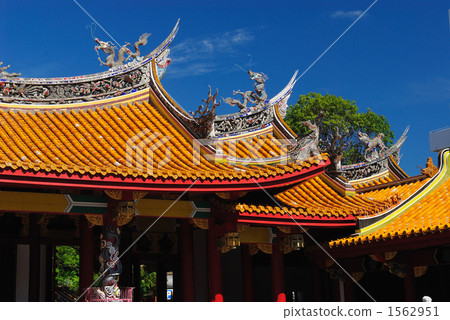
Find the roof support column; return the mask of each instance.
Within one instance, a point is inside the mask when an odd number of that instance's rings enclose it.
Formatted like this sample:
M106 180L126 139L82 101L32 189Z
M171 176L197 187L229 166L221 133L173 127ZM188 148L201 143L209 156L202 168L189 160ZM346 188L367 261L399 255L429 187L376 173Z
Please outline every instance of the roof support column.
M280 302L286 302L285 288L284 267L284 255L281 249L279 238L278 237L272 245L271 265L272 291L273 301Z
M182 301L187 302L192 302L195 300L194 289L194 272L193 249L193 229L191 223L187 220L180 220L181 242L181 262L182 294Z
M120 240L119 231L117 226L117 222L114 218L117 208L117 201L112 199L108 199L108 204L107 213L103 217L103 225L100 246L100 258L101 264L100 271L104 273L98 293L101 299L120 299L120 290L118 286L119 275L121 274L122 268L120 260L118 259L119 255L119 250Z
M40 256L41 258L40 247L41 249L39 238L40 233L40 229L38 223L38 216L30 214L29 217L30 231L29 229L30 239L30 246L29 261L30 265L29 272L29 293L28 302L39 302L40 294Z
M94 268L94 249L93 232L93 228L89 227L87 219L83 216L80 216L80 243L79 268L80 272L79 287L79 294L82 294L85 290L91 286L93 282Z
M354 283L352 278L348 277L345 278L344 289L345 301L348 302L353 302L354 300Z
M322 271L321 270L317 264L313 263L312 266L313 275L314 279L314 284L313 288L314 292L314 300L315 302L319 302L323 301L322 291L323 279Z
M208 238L208 267L209 297L210 301L215 302L223 302L222 285L221 254L218 249L217 242L217 227L215 224L215 217L211 217L209 221Z
M249 244L242 244L241 247L242 266L243 288L243 297L245 302L250 302L254 301L254 287L253 264L253 257L249 253Z
M405 299L406 302L415 302L417 301L416 297L415 278L414 271L414 267L408 267L407 270L406 275L404 278Z
M160 302L167 302L167 264L163 261L157 261L156 281L157 301Z

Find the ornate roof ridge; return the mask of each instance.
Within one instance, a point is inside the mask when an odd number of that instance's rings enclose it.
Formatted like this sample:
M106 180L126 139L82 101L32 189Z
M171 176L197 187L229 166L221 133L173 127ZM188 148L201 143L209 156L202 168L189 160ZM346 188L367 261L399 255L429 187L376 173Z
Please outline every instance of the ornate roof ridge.
M255 132L273 125L277 116L276 114L278 111L278 117L284 118L287 107L287 102L297 81L296 77L298 73L297 69L288 83L280 92L270 99L267 99L264 87L264 81L255 84L255 92L248 91L243 93L238 90L233 93L240 94L244 97L244 103L232 98L223 99L224 101L232 105L239 105L242 111L229 114L221 115L217 115L214 119L213 129L211 136L217 138L237 137L240 135L244 135L250 132ZM252 107L247 107L247 101L252 101L252 97L257 101L258 98L263 99ZM249 70L250 74L258 74L253 72ZM257 87L262 85L262 89ZM254 80L255 76L250 78ZM261 96L257 96L258 92Z
M98 101L124 95L130 94L143 89L148 88L149 66L151 61L158 60L159 69L157 74L160 79L163 76L167 67L170 62L168 46L171 44L177 33L179 28L179 19L172 31L166 39L155 49L140 60L134 60L124 65L113 67L106 71L87 75L68 77L40 78L14 78L0 75L0 107L5 108L10 108L21 109L23 105L45 105L52 106L61 105L65 109L67 104L80 103L88 103L92 101Z

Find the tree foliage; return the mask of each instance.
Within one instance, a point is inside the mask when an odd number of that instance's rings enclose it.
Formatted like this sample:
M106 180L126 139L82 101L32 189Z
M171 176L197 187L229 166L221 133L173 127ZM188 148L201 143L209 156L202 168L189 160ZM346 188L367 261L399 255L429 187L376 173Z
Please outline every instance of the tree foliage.
M320 147L323 152L327 152L333 161L342 157L341 164L350 164L364 161L363 151L364 147L359 141L357 135L357 131L366 132L371 138L381 132L385 135L383 141L388 148L392 144L394 135L386 118L373 112L369 109L365 112L358 112L358 108L355 102L338 97L333 95L327 94L323 96L319 93L309 93L306 95L301 95L297 103L289 108L285 120L287 123L298 135L302 136L308 134L308 129L300 122L315 119L321 110L325 113L320 123Z
M149 272L146 267L145 265L140 265L140 271L141 285L142 295L145 296L150 295L155 292L156 286L156 272Z
M56 246L56 267L55 269L56 277L55 277L57 285L62 287L66 287L73 292L78 292L79 284L79 250L77 247L67 246Z

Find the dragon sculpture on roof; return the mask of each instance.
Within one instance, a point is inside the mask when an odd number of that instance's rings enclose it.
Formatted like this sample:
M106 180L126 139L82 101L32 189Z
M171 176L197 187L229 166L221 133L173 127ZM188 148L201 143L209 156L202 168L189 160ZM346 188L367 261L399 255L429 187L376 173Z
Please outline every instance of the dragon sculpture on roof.
M6 70L10 68L10 65L9 65L2 67L1 66L3 63L4 62L0 61L0 77L11 78L19 77L22 74L20 73L10 73L4 70Z
M139 40L134 43L134 47L135 51L134 53L127 47L132 45L127 42L119 49L117 55L117 60L116 57L116 51L117 47L113 45L110 41L104 42L95 37L94 41L100 45L94 47L94 48L99 56L99 50L100 50L107 54L106 61L102 61L100 57L97 57L101 65L105 65L111 68L123 65L127 61L131 59L138 59L141 53L139 47L139 46L147 44L147 40L150 35L149 33L143 33L139 38ZM129 55L125 59L125 54Z

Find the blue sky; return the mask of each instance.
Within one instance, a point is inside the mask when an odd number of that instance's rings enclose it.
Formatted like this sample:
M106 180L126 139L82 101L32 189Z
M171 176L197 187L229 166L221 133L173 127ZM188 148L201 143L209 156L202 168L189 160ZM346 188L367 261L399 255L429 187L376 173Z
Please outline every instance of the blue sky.
M144 54L148 53L168 35L179 17L181 29L172 45L172 62L163 81L164 88L187 110L195 110L207 93L209 84L218 90L221 97L231 96L234 89L249 90L253 85L237 64L247 70L250 62L253 70L265 73L270 77L265 86L270 97L282 89L296 70L302 73L374 0L336 1L264 1L97 1L77 0L120 44L136 41L143 32L152 33L147 46L140 49ZM386 116L396 136L400 136L406 126L412 125L403 149L401 165L409 175L419 174L418 165L424 165L428 156L432 156L436 164L436 154L429 151L429 131L450 125L450 53L449 2L444 0L422 1L379 0L364 17L355 24L298 82L289 101L290 106L296 103L299 95L311 92L330 93L355 101L361 110L371 109L375 112ZM71 0L13 1L2 0L0 43L1 50L0 61L12 65L10 72L20 72L26 77L72 76L99 72L106 69L99 65L90 33L85 27L93 21ZM102 40L112 40L98 27L95 35ZM223 104L217 112L224 113L238 111Z

